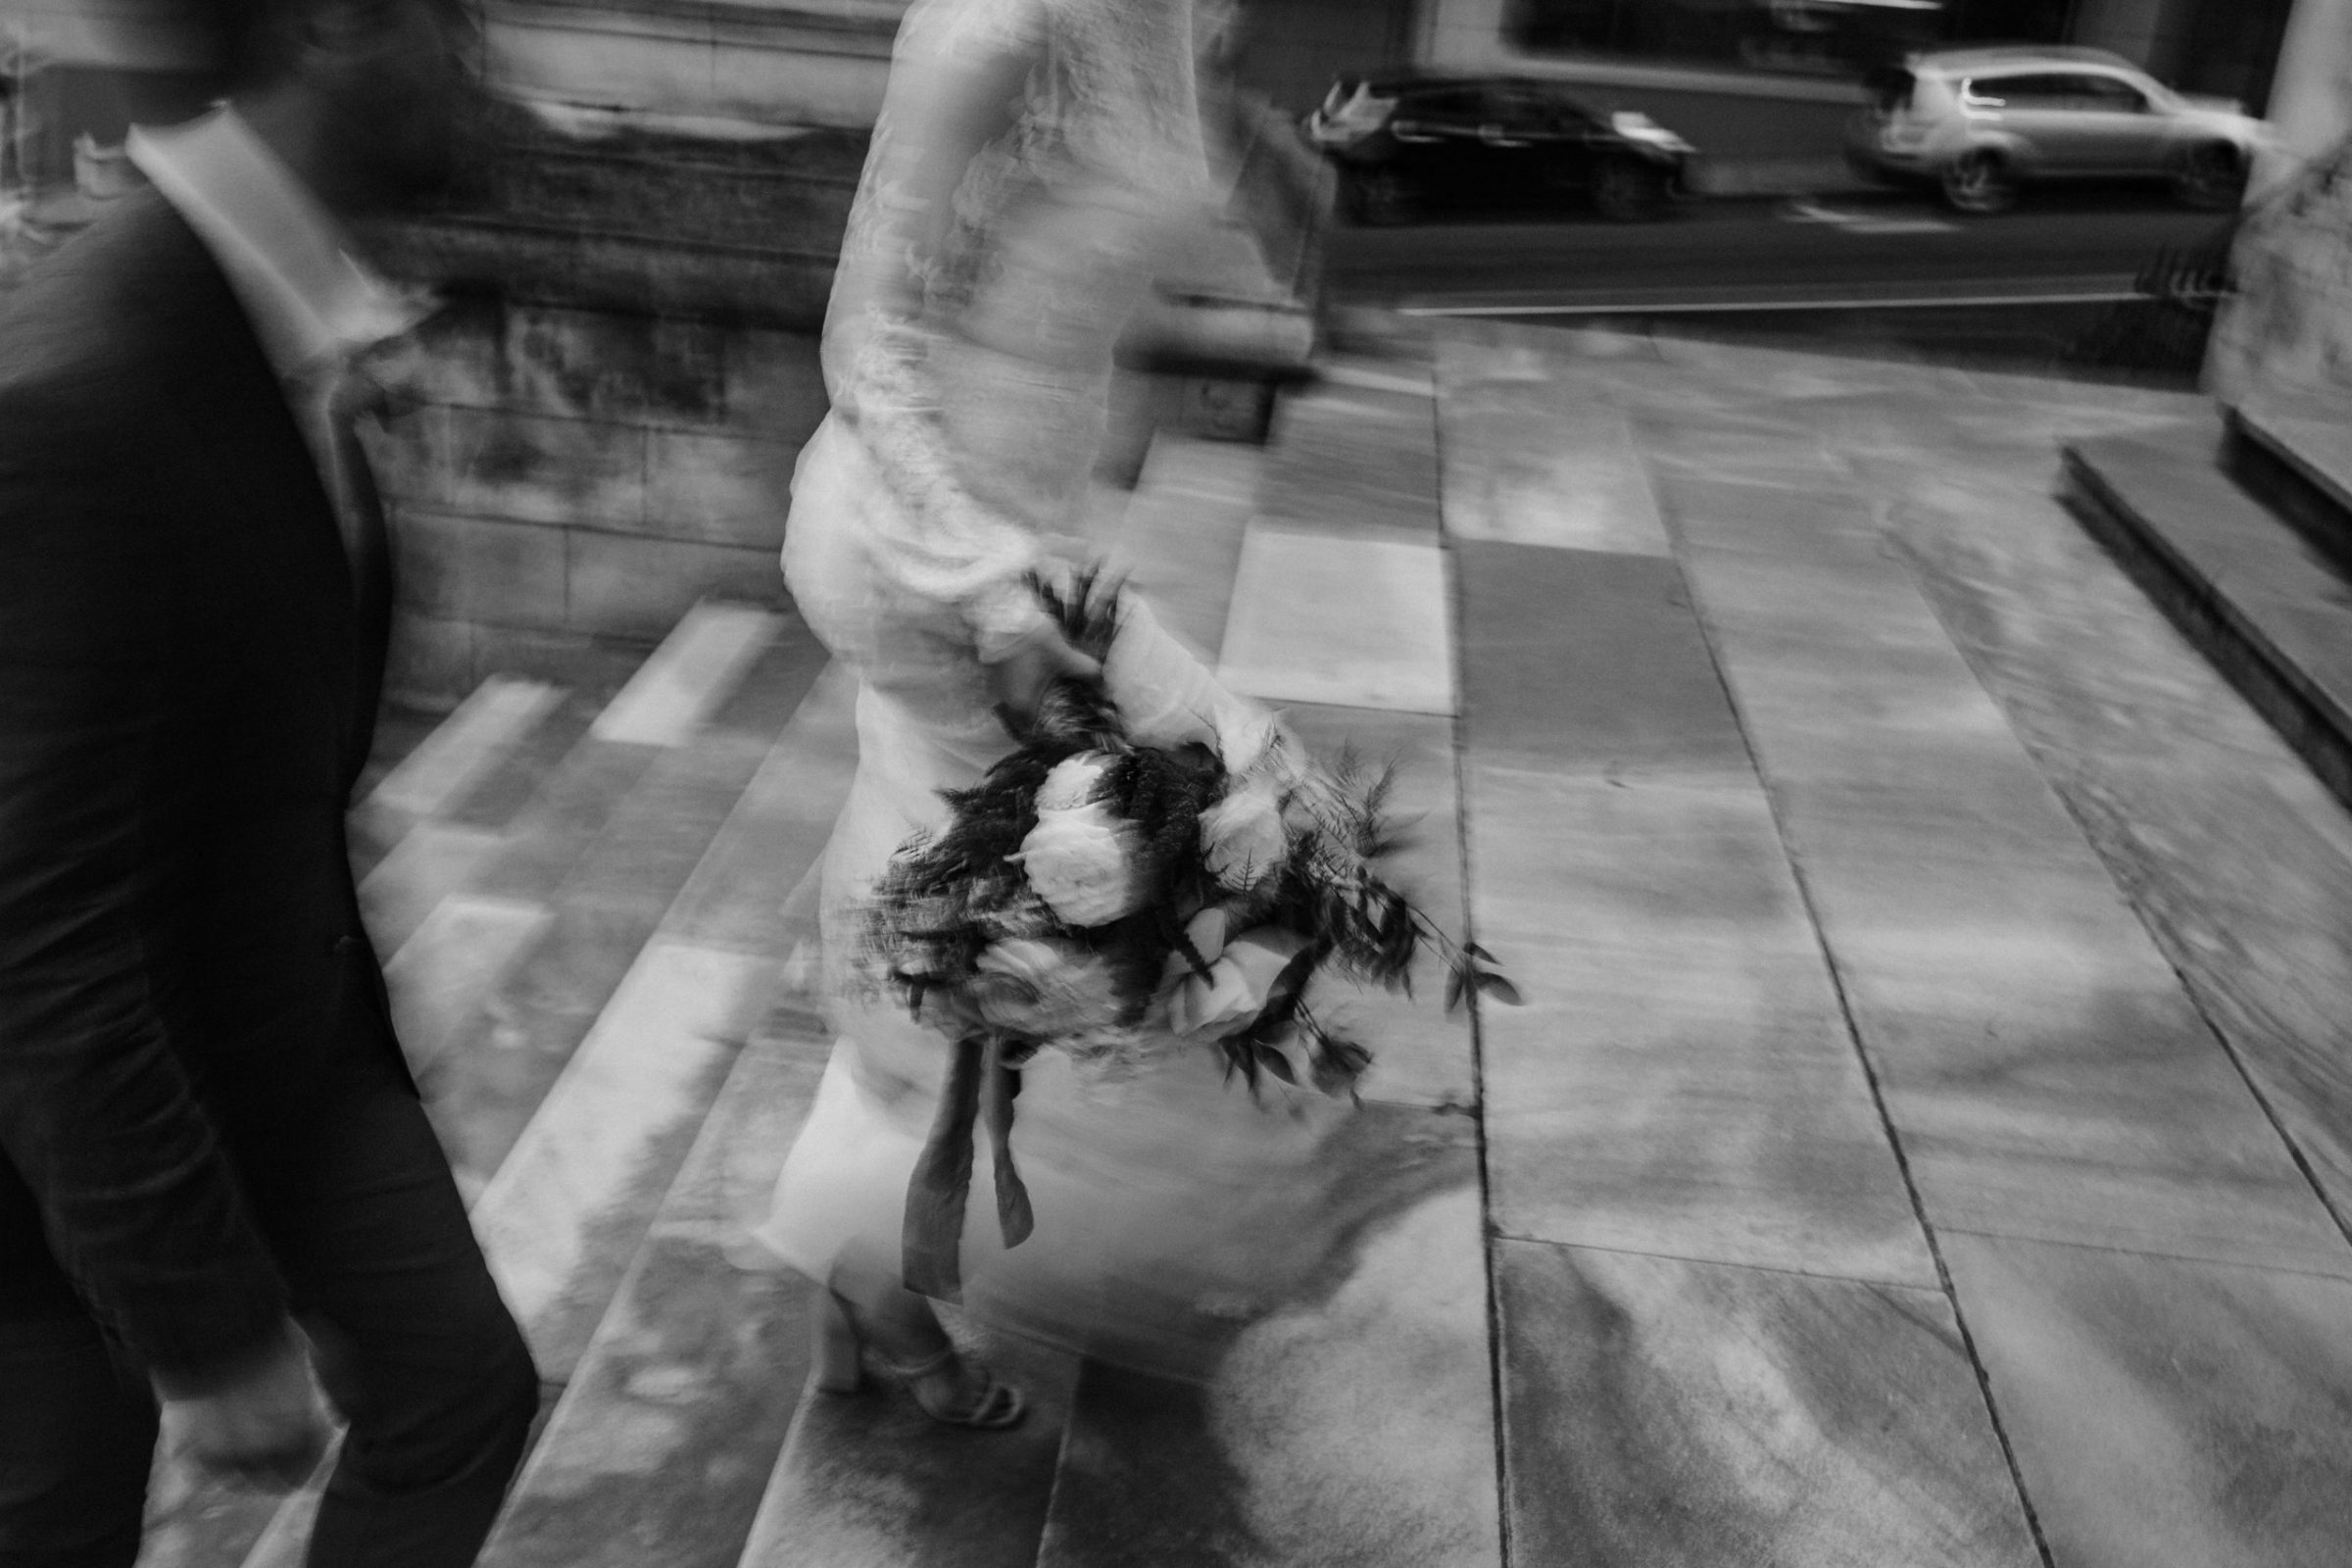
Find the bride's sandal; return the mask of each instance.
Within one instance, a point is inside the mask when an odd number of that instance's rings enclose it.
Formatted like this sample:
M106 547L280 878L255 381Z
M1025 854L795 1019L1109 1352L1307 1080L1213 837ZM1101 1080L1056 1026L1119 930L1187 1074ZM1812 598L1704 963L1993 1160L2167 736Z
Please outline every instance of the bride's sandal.
M953 1345L922 1361L902 1364L883 1362L877 1363L905 1386L918 1407L935 1422L983 1430L1003 1430L1016 1425L1026 1416L1026 1402L1018 1389L998 1379L983 1363L961 1359ZM951 1371L960 1374L948 1383L955 1393L945 1396L926 1391L940 1388L939 1375Z
M877 1354L874 1364L904 1386L923 1413L940 1423L983 1430L1002 1430L1018 1424L1026 1414L1025 1400L1017 1389L999 1381L986 1366L961 1360L952 1345L932 1356L912 1363L892 1363ZM812 1323L810 1386L821 1392L838 1395L856 1394L864 1384L864 1341L854 1314L839 1296L829 1292L817 1298ZM940 1396L941 1374L953 1371L961 1375L946 1381L952 1393Z

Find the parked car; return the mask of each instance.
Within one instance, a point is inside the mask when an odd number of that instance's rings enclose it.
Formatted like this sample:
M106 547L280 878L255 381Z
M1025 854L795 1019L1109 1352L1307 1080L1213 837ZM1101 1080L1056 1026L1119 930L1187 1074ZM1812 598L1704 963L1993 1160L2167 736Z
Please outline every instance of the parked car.
M1362 79L1343 76L1305 122L1306 137L1339 168L1343 198L1353 217L1368 222L1396 222L1427 205L1503 205L1580 197L1613 220L1659 217L1683 187L1686 163L1695 148L1640 113L1597 114L1578 104L1553 83L1520 78L1405 76Z
M1849 124L1846 155L1857 171L1896 182L1935 182L1952 209L1986 215L2012 206L2021 183L2043 180L2162 178L2180 201L2198 208L2234 206L2266 128L2232 102L2179 95L2121 58L2099 50L2064 47L2004 47L1919 53L1865 79L1872 101Z

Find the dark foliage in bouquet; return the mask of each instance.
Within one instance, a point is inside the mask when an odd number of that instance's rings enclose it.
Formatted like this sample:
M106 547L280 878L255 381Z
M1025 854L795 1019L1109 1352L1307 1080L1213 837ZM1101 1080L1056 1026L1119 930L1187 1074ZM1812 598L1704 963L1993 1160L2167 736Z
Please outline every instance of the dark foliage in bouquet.
M1411 963L1424 947L1443 953L1450 969L1449 1009L1473 991L1515 1002L1515 993L1480 948L1454 944L1374 868L1399 845L1387 810L1392 775L1350 757L1319 769L1273 733L1258 756L1228 760L1206 744L1138 745L1102 680L1056 680L1026 723L1010 723L1018 745L970 789L948 792L946 825L902 847L878 881L865 916L863 964L955 1040L938 1114L909 1185L904 1243L906 1287L951 1300L960 1294L958 1253L978 1122L991 1127L999 1216L1006 1247L1019 1244L1035 1222L1007 1144L1020 1065L1040 1047L1112 1060L1175 1034L1207 1036L1255 1095L1264 1076L1298 1083L1290 1048L1302 1043L1311 1083L1325 1094L1354 1093L1371 1054L1326 1026L1306 1003L1310 981L1323 971L1409 991ZM1088 571L1063 588L1032 583L1073 647L1106 661L1119 625L1120 588Z
M917 1013L936 997L1002 1043L1008 1062L1050 1044L1083 1054L1116 1053L1121 1035L1140 1029L1175 959L1206 981L1216 955L1200 952L1188 928L1203 909L1221 909L1225 930L1285 932L1298 943L1254 1015L1217 1035L1229 1068L1255 1090L1261 1074L1298 1082L1287 1046L1302 1042L1312 1083L1325 1093L1351 1093L1371 1058L1364 1047L1328 1029L1307 1004L1308 982L1324 971L1410 992L1410 966L1424 946L1443 953L1449 966L1448 1009L1471 991L1517 1000L1483 949L1454 943L1374 869L1401 844L1387 808L1394 774L1347 753L1328 770L1282 754L1236 772L1207 745L1138 746L1102 682L1067 678L1052 683L1030 721L1013 728L1019 745L972 788L949 793L947 826L903 847L876 887L865 929L869 958ZM1041 801L1073 761L1090 778L1087 808L1118 823L1126 885L1105 918L1075 920L1039 894L1036 862L1020 863L1041 820ZM1203 819L1253 781L1279 810L1281 854L1237 885L1203 847ZM1033 586L1072 646L1105 659L1118 629L1121 589L1089 570L1063 588L1039 580ZM1004 963L1006 952L1057 955L1052 965Z

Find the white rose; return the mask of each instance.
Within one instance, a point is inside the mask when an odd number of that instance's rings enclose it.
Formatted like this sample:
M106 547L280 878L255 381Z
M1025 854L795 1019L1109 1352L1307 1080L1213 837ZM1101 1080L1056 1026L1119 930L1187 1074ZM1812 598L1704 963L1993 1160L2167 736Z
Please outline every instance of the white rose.
M1051 769L1037 795L1036 805L1040 812L1074 809L1092 803L1101 795L1114 760L1109 754L1101 752L1082 752L1069 757Z
M1083 929L1108 923L1140 908L1146 895L1135 831L1099 801L1074 809L1045 810L1010 859L1022 866L1032 890L1066 923Z
M1235 939L1210 965L1207 976L1190 974L1178 982L1167 1002L1170 1030L1180 1035L1205 1034L1216 1038L1250 1026L1262 1013L1283 971L1305 944L1297 934L1272 928L1261 928Z
M1251 780L1224 798L1200 818L1201 841L1208 868L1223 886L1238 892L1257 886L1280 870L1289 854L1289 839L1283 822L1280 796L1271 781Z

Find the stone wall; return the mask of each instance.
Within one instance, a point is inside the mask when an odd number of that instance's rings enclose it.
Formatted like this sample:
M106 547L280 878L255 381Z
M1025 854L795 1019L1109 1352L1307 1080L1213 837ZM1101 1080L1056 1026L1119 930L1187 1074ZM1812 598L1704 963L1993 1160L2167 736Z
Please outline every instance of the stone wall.
M724 321L477 300L448 310L405 350L386 377L409 403L369 441L391 522L401 608L388 693L412 707L453 703L493 671L557 674L587 646L659 640L700 597L780 601L778 563L792 465L826 409L811 335Z
M2232 404L2264 396L2320 396L2352 404L2352 0L2295 0L2269 116L2277 141L2262 161L2231 252L2234 293L2219 313L2208 351L2204 381L2214 396Z
M504 119L461 196L436 213L370 232L370 249L389 270L442 290L448 307L377 368L395 407L368 439L391 524L401 611L387 694L410 707L447 707L493 671L555 672L593 645L658 641L699 597L775 601L791 466L826 409L816 346L838 243L863 152L863 133L817 130L752 143L630 130L594 137L568 136L518 111Z
M2217 398L2232 404L2263 396L2327 396L2352 400L2352 142L2312 163L2248 209L2232 253L2235 293L2218 315L2206 362L2205 385Z

